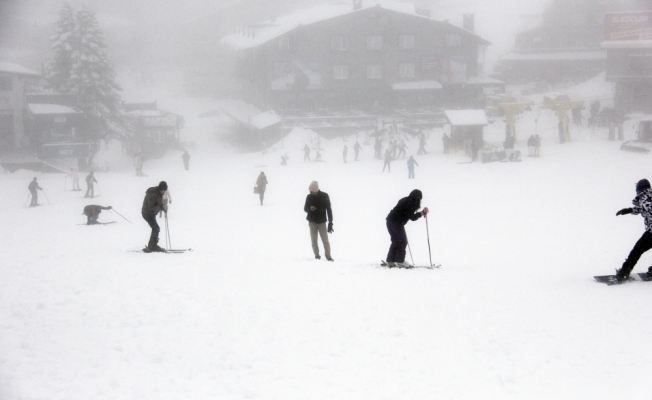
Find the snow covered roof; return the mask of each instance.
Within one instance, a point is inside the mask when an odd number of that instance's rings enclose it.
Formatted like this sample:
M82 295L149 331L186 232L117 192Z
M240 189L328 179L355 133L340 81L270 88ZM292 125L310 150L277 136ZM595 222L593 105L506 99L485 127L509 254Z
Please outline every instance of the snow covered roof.
M36 72L21 66L21 65L5 62L0 62L0 73L6 73L20 75L25 75L37 77L42 76Z
M78 114L82 112L72 107L54 104L29 103L27 106L28 110L33 114L43 115L62 114Z
M595 60L606 60L607 56L605 51L599 50L593 51L554 52L546 53L511 53L503 57L502 60L509 61L564 61Z
M229 45L238 50L256 47L273 39L281 36L299 27L331 19L337 17L367 10L376 7L413 16L417 18L438 22L427 17L417 14L413 2L400 2L392 0L362 0L362 9L354 10L350 2L335 4L325 4L306 9L298 10L288 15L251 27L244 28L245 33L236 33L228 35L222 38L222 43ZM453 25L449 26L476 37L484 43L489 43L474 33Z
M273 110L269 110L269 111L259 114L255 116L251 119L251 125L259 129L264 129L270 126L280 123L281 119Z
M222 112L234 120L244 125L258 129L263 129L281 122L281 118L272 110L263 112L252 104L239 100L226 100L220 102L220 108Z
M622 40L618 41L614 40L604 41L599 45L603 48L608 49L635 48L652 48L652 40Z
M438 81L432 80L427 80L425 81L421 81L405 82L395 83L391 85L393 90L431 90L442 89L442 85Z
M469 109L467 110L445 110L445 114L450 123L455 126L467 126L488 125L487 117L484 110Z

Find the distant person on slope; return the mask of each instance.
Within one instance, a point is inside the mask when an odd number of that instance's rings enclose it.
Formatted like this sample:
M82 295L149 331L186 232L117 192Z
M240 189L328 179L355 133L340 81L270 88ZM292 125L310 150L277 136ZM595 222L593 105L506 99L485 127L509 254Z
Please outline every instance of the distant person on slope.
M35 176L28 186L28 190L30 191L31 196L31 200L30 207L38 206L38 194L37 190L44 190L38 185L37 180Z
M185 170L189 170L189 162L190 156L186 149L182 154L182 157L184 165Z
M258 177L256 182L256 186L258 191L260 203L261 207L263 205L264 197L265 190L268 183L266 176L264 172L261 172Z
M326 259L329 261L334 261L331 257L331 251L328 237L328 233L333 233L333 218L330 199L327 193L320 191L319 186L317 181L313 181L309 186L310 194L307 195L304 207L304 211L308 214L306 218L309 222L312 246L315 258L320 260L320 256L317 238L318 233L322 240ZM328 220L328 227L326 223Z
M617 212L617 216L628 214L640 215L644 218L645 226L645 231L641 237L634 246L626 260L616 274L616 279L618 283L624 282L629 276L634 267L640 258L644 253L652 248L652 191L650 183L647 179L642 179L636 183L636 196L632 201L634 208L624 208ZM652 266L648 270L648 274L652 275Z
M418 164L414 158L411 155L407 162L408 170L408 178L410 179L414 179L414 169L415 165L418 166Z
M162 209L167 212L167 206L164 205L162 198L164 194L168 189L168 185L165 181L161 181L158 186L148 188L144 199L141 211L142 216L152 229L149 241L147 247L143 251L147 253L156 252L164 252L165 250L158 246L160 228L156 221L156 214Z
M90 198L94 197L94 183L98 183L94 176L94 172L92 171L86 176L85 180L87 184L87 189L86 193L84 197L88 198L89 196Z
M70 175L72 179L72 191L81 191L80 187L79 186L79 175L77 171L72 168L70 168L69 176Z
M423 216L427 215L429 211L425 206L421 212L416 212L420 207L422 196L422 191L414 189L407 197L400 199L396 206L392 209L386 218L386 225L391 238L391 245L386 260L389 267L409 267L410 265L405 262L406 250L408 243L405 226L409 220L415 221Z
M102 210L111 210L112 208L111 206L105 207L98 205L86 205L83 210L83 215L87 215L87 225L98 224L98 217Z

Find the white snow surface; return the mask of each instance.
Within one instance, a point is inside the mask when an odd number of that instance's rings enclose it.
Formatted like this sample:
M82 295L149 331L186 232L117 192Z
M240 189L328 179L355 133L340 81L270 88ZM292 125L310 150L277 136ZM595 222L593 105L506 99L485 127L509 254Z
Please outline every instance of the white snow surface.
M561 146L555 141L557 119L552 111L535 109L518 119L518 147L526 154L525 139L536 130L542 137L542 156L513 163L468 164L463 154L441 154L441 130L430 131L426 155L417 156L418 139L410 140L408 153L417 159L416 179L408 180L405 159L392 162L392 173L383 172L363 134L346 139L320 140L324 162L304 163L301 147L315 133L297 130L265 154L234 154L216 139L216 132L228 129L228 118L197 118L210 105L179 99L158 99L169 110L184 115L188 132L182 134L195 141L189 171L184 171L179 151L163 159L145 161L145 177L136 177L128 161L97 175L99 198L84 199L61 174L38 174L26 171L0 175L1 239L5 249L0 256L0 399L584 399L649 399L652 368L651 283L632 283L610 287L593 281L592 275L613 273L644 230L641 216L615 216L616 211L631 204L636 180L650 176L650 155L619 151L619 143L605 140L605 132L572 127L572 141ZM378 266L390 246L384 218L397 201L416 188L422 190L429 217L406 225L415 264L429 264L428 242L439 269L389 270ZM165 179L174 197L167 220L173 247L195 249L187 254L147 254L136 252L146 243L150 229L139 214L145 190ZM334 262L313 259L303 205L310 181L316 180L332 199L335 231L330 237ZM86 204L110 205L132 223L109 211L102 211L100 221L118 221L106 226L85 226L81 211ZM42 188L39 208L25 208L27 185L34 175ZM363 146L361 161L342 163L342 145L352 146L357 138ZM263 207L251 188L262 170L269 179ZM504 124L499 121L484 128L488 142L504 140ZM634 272L643 272L651 262L652 254L644 255ZM285 151L291 156L287 167L278 165ZM635 137L630 125L626 126L626 140ZM162 245L166 223L160 218Z

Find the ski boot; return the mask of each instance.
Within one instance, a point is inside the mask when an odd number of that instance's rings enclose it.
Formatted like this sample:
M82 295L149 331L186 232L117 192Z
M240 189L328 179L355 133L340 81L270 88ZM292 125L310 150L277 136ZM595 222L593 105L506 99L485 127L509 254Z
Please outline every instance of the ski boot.
M616 274L615 276L614 283L621 284L628 280L629 278L629 272L625 271L624 268L622 268L616 270Z
M395 266L399 268L404 268L408 269L409 268L413 268L413 266L408 263L404 261L402 262L397 262Z

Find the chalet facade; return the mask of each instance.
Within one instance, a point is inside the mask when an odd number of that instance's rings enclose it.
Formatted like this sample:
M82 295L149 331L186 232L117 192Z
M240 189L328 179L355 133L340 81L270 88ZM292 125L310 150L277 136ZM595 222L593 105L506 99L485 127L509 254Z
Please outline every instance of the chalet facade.
M159 158L165 154L169 149L178 148L180 144L180 131L184 123L183 117L169 112L158 109L156 102L146 102L144 103L125 103L124 106L130 116L133 132L131 137L126 144L130 155L139 153L146 158Z
M480 101L477 85L469 85L469 80L481 74L480 58L484 47L490 44L474 33L448 23L433 20L412 10L377 6L363 7L358 1L357 6L334 6L312 14L292 15L254 27L241 28L238 33L224 37L223 42L232 46L236 54L236 77L240 83L240 97L263 109L272 109L285 116L304 111L337 110L380 114L402 109L473 106Z
M4 62L0 62L0 152L4 152L14 150L26 146L28 142L25 132L24 122L26 109L25 94L40 89L41 79L40 74L16 64Z

